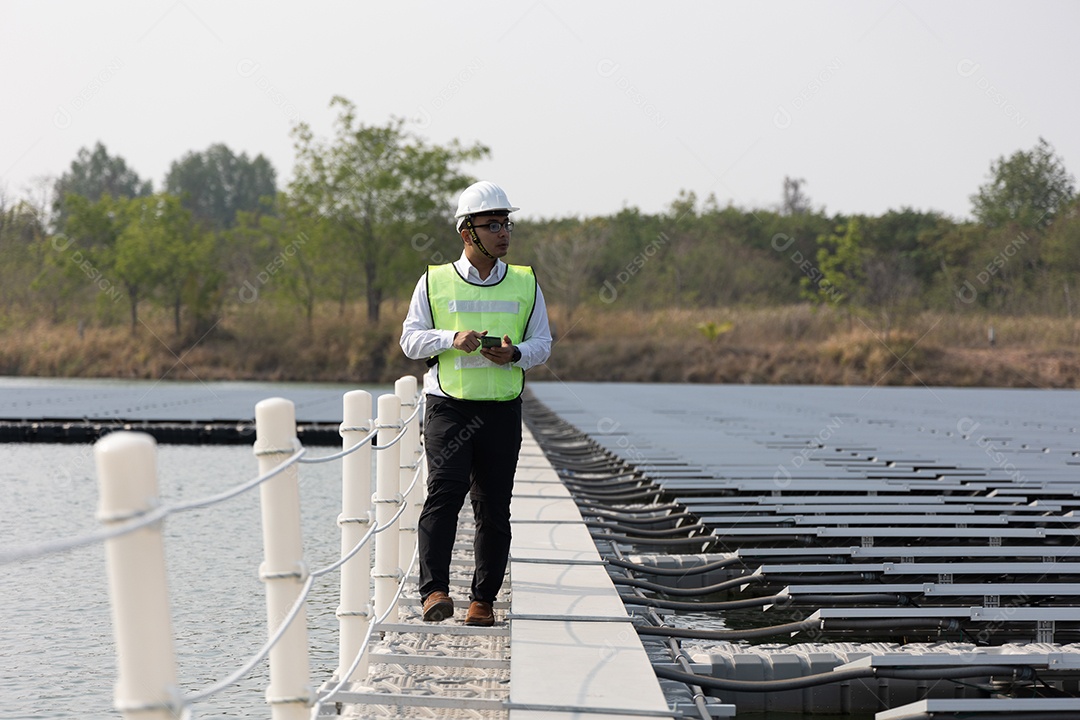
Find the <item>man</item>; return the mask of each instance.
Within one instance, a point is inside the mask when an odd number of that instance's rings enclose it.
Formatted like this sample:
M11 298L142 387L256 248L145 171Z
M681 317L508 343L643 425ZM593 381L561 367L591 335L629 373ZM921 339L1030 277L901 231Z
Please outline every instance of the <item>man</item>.
M519 209L511 205L501 187L483 180L463 190L455 215L457 229L465 246L457 262L429 267L415 287L399 344L411 359L428 359L429 369L423 378L426 401L424 434L428 468L428 494L418 522L419 588L425 621L438 622L454 614L454 604L449 595L449 571L459 514L467 492L471 498L476 527L474 541L475 564L465 625L494 625L493 603L503 582L510 546L510 501L521 440L521 398L525 370L548 360L551 341L546 305L531 268L505 264L513 227L508 214Z

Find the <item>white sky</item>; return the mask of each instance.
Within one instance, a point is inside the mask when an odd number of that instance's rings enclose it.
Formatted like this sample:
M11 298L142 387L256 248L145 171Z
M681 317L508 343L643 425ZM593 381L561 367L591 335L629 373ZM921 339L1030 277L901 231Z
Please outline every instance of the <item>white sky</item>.
M502 185L526 217L612 214L627 205L660 212L684 189L747 209L778 206L784 176L803 178L813 205L831 212L876 214L906 206L964 217L993 160L1048 139L1074 176L1080 171L1077 29L1080 25L1080 4L1069 2L672 2L540 0L536 2L102 2L9 0L0 4L0 61L4 70L0 132L0 190L23 197L39 178L64 173L80 147L100 142L159 188L172 160L215 143L272 160L281 188L291 179L294 156L290 128L301 119L325 137L331 130L330 98L337 93L355 101L362 122L384 125L393 114L417 119L414 129L433 143L481 141L492 149L492 158L467 170Z

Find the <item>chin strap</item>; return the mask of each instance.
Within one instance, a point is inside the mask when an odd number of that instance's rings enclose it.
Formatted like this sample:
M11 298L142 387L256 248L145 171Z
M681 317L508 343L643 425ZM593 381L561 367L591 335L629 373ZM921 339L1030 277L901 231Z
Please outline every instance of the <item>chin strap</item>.
M475 230L471 217L466 219L466 223L471 235L475 246L480 250L482 254L491 259L496 260L494 256L490 254L481 242Z

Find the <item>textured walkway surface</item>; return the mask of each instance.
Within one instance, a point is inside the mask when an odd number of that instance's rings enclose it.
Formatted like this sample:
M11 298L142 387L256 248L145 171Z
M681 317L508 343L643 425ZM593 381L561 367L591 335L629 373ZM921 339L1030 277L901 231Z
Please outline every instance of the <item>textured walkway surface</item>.
M615 718L670 717L661 689L643 648L571 497L526 429L512 503L513 541L508 577L496 606L496 625L492 628L473 628L463 625L472 568L472 510L466 502L457 540L451 592L459 607L453 619L435 624L422 622L415 594L403 602L399 623L385 626L382 640L374 647L367 679L349 689L365 702L342 706L342 715L353 718L509 718L513 720L562 720L568 718Z

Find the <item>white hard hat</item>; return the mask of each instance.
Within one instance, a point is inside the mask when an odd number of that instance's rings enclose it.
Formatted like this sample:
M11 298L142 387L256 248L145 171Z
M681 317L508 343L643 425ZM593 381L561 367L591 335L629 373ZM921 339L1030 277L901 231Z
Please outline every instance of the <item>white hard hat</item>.
M457 229L460 230L466 217L476 214L504 211L508 213L519 210L519 208L511 205L504 191L497 185L488 181L480 181L468 187L461 194L455 216L457 220Z

